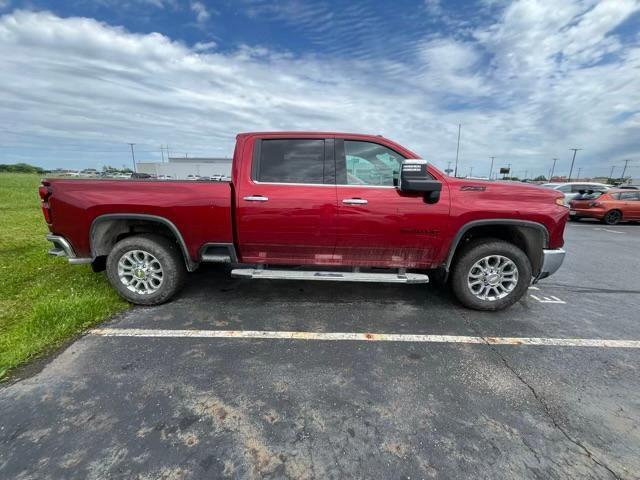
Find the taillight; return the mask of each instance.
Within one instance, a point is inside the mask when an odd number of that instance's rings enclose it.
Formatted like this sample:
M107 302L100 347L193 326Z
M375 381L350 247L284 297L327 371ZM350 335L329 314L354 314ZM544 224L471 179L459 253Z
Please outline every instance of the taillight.
M51 214L51 210L48 201L52 193L50 189L50 185L47 181L43 181L38 190L39 195L41 199L41 206L45 220L47 224L52 224Z

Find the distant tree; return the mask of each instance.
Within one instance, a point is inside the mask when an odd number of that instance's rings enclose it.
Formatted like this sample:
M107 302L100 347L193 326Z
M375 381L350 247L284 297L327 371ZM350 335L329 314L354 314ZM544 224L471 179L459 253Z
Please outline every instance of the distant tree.
M544 175L540 175L533 179L533 181L547 181L547 179Z
M45 173L45 170L39 167L30 165L25 163L17 163L15 164L0 164L0 172L21 173L27 173L40 174Z

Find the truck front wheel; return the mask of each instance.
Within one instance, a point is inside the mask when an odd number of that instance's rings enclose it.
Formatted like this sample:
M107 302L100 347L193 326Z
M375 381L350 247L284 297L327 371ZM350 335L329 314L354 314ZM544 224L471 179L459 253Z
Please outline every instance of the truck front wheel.
M518 247L510 243L495 239L479 239L466 246L457 259L454 265L451 277L451 284L454 295L466 307L477 310L494 311L503 309L515 303L526 293L532 277L531 263L525 253Z
M142 305L157 305L165 302L175 295L182 286L186 276L186 270L183 258L176 244L168 239L158 235L147 234L128 237L118 242L107 257L106 270L109 281L121 296L132 303Z

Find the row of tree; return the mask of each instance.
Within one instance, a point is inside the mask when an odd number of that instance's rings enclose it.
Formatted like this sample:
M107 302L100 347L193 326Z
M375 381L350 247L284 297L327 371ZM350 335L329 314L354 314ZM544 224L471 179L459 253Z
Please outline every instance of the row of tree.
M40 167L34 166L24 163L18 163L16 164L0 164L0 172L21 173L25 173L42 174L47 172Z

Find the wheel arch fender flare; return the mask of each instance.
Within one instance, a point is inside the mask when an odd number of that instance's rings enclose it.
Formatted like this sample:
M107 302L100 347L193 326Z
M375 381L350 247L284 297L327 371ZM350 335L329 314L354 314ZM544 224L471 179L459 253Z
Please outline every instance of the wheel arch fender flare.
M549 233L546 227L542 223L527 220L511 219L485 219L471 221L466 223L458 230L451 243L448 253L442 266L448 274L456 252L461 242L467 233L471 230L478 227L519 227L537 232L541 237L541 248L539 254L539 258L532 259L532 266L534 271L541 265L542 257L542 249L547 248L549 244ZM525 252L531 259L531 252ZM528 241L525 237L525 243Z
M94 260L100 255L96 247L98 242L96 237L99 226L107 222L111 222L119 220L136 220L159 224L167 228L171 232L178 244L184 259L187 270L192 271L196 269L199 264L192 260L189 254L186 243L178 227L171 221L165 217L148 214L126 213L110 213L97 216L92 222L89 233L89 239L91 255Z

